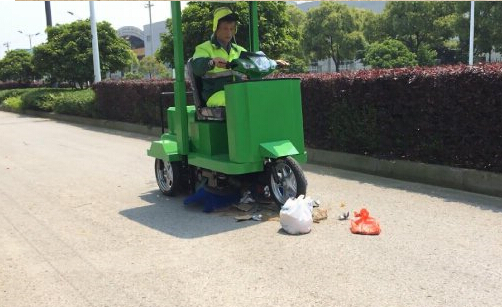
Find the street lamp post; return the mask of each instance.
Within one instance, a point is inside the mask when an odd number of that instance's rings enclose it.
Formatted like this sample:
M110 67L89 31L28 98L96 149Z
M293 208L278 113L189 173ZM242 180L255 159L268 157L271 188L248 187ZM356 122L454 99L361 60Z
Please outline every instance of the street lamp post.
M474 17L475 11L475 1L471 1L470 18L470 29L469 48L469 65L473 65L474 45L474 22L475 15Z
M100 82L101 80L101 71L100 66L99 51L97 31L96 19L94 7L94 1L89 1L90 11L90 20L91 26L93 59L94 77L94 82Z
M144 7L149 9L149 19L150 25L149 23L150 29L150 55L153 56L153 33L152 24L151 11L151 7L154 6L149 0L147 5L146 3Z
M25 35L29 37L30 51L32 48L32 42L31 38L34 36L36 36L40 34L40 33L31 34L27 34L20 30L18 32Z

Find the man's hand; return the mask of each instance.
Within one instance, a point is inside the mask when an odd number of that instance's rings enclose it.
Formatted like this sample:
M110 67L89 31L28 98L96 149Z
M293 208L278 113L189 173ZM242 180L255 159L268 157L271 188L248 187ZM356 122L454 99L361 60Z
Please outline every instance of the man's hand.
M290 65L287 61L278 59L279 60L275 60L276 63L280 66L288 66Z
M213 62L216 68L217 67L222 68L226 68L227 61L225 59L218 57L217 58L213 58Z

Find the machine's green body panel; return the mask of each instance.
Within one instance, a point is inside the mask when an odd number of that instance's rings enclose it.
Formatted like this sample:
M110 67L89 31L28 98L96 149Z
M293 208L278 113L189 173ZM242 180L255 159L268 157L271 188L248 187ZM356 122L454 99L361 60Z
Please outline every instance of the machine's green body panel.
M188 164L228 174L242 174L263 171L263 159L292 156L299 162L306 163L306 154L304 145L300 85L300 79L278 79L272 80L249 81L225 85L227 121L195 121L195 106L186 106L189 145ZM176 151L179 147L179 142L173 128L178 126L176 108L170 107L167 113L169 132L163 135L160 141L153 142L148 155L172 161L180 160L180 154Z
M188 163L192 165L231 175L245 174L250 173L263 171L264 167L262 161L259 161L247 163L237 163L230 161L228 155L217 155L209 156L203 155L196 153L190 153L188 157Z
M291 142L286 140L270 142L260 144L260 155L264 157L276 158L288 155L289 156L298 155L299 153L298 151Z
M164 160L172 162L181 160L181 156L179 154L178 150L178 146L176 138L174 135L164 134L159 141L152 141L151 146L147 151L147 155L153 157Z
M267 157L274 158L278 156L285 156L290 155L291 149L286 147L273 150L273 155L268 155L266 150L259 145L266 143L289 141L297 151L298 161L306 161L304 143L300 83L300 79L276 79L272 80L249 81L225 85L229 158L231 162L244 163L257 161Z
M194 122L196 121L190 123L189 133L190 139L190 152L198 153L205 156L220 155L228 155L228 150L227 127L225 122L213 122L209 121L203 122Z

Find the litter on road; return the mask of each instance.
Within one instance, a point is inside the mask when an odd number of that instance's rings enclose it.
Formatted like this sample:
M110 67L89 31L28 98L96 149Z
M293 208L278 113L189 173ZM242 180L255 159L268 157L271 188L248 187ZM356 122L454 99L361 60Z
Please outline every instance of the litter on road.
M369 216L369 211L364 208L358 212L354 212L354 216L360 218L356 220L351 220L351 225L350 229L352 233L356 234L371 235L378 235L381 231L379 223L375 218Z

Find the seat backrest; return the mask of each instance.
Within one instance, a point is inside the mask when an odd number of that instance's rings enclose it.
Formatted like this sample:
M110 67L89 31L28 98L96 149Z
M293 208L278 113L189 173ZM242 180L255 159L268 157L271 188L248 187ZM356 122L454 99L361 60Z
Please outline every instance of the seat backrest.
M194 101L194 105L195 105L197 109L202 107L206 107L206 102L202 99L201 95L202 83L202 78L198 76L196 76L193 72L192 64L193 60L194 59L190 58L187 63L187 73L190 80L191 85L193 94Z
M193 59L191 57L187 63L187 72L191 85L193 94L194 104L196 108L196 119L199 120L224 121L226 117L226 112L225 107L207 107L206 102L202 97L201 93L202 85L202 78L194 74L192 66Z

